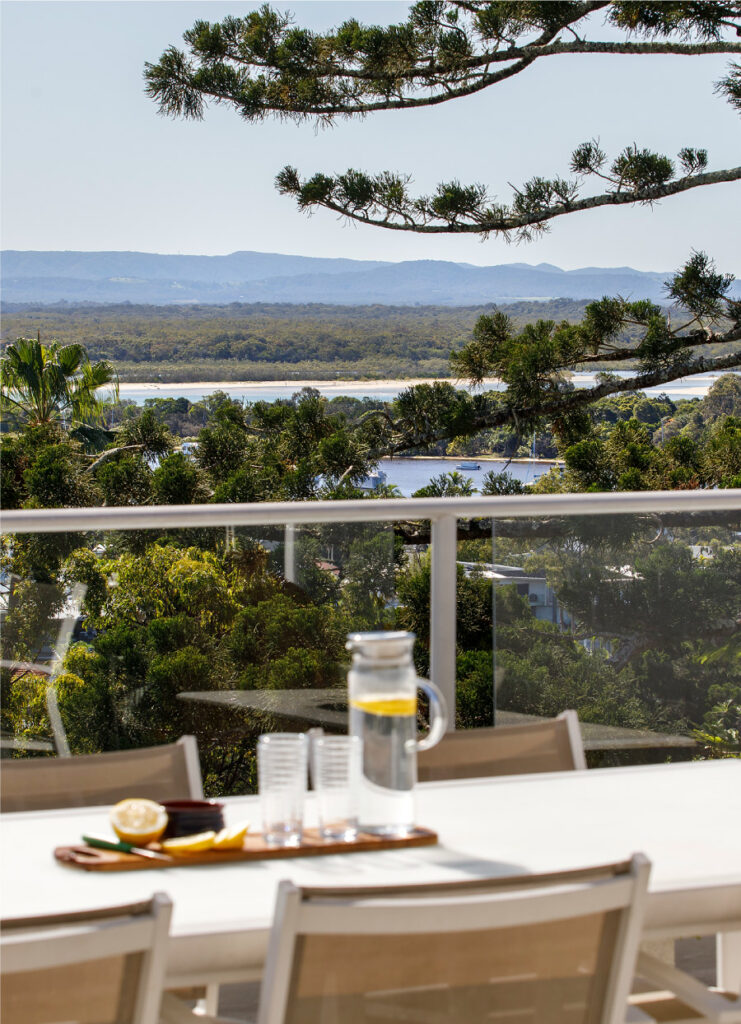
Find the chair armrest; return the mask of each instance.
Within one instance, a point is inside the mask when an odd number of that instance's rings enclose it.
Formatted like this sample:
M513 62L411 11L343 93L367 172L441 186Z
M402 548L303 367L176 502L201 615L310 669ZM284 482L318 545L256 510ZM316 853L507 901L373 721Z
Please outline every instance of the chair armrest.
M741 998L710 989L693 977L647 953L640 951L635 973L659 989L671 991L680 1001L691 1007L714 1024L741 1024Z

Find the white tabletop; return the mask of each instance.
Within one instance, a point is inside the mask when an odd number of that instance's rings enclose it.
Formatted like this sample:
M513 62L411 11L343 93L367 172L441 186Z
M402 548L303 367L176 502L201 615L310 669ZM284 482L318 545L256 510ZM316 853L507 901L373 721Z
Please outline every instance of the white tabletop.
M283 877L310 886L417 883L555 870L623 859L636 851L644 851L653 863L645 933L651 938L741 931L741 760L727 760L426 784L418 787L418 822L439 832L439 846L404 850L117 873L93 873L62 866L53 859L54 846L78 843L83 833L109 834L106 808L92 808L3 815L2 917L77 910L147 898L155 890L165 891L175 900L168 977L178 983L245 978L264 961L277 884ZM253 797L227 799L227 824L249 819L259 828L259 801ZM309 797L306 823L312 824L313 800Z

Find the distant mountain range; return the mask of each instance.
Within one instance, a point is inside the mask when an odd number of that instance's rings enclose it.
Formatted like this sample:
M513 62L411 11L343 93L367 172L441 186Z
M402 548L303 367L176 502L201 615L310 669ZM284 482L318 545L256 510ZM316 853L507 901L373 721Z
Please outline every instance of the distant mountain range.
M307 257L245 251L223 256L165 255L135 252L55 252L6 250L0 254L3 302L49 304L61 302L165 304L298 303L417 305L471 305L522 300L589 299L612 295L666 302L664 283L671 274L643 272L629 268L585 268L567 271L546 263L533 266L519 262L485 267L443 261L419 260L396 263Z

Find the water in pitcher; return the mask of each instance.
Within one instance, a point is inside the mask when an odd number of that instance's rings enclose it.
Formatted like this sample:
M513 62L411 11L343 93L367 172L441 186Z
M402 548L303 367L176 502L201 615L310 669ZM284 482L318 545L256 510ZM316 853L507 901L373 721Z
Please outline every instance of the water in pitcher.
M433 745L443 736L447 720L444 701L434 684L417 678L412 658L414 633L384 632L350 634L347 646L354 654L348 677L350 720L350 733L361 738L363 751L359 798L360 830L382 835L402 837L413 830L416 824L414 796L417 751ZM431 722L430 735L420 740L417 736L417 688L426 692L430 701Z
M416 780L416 696L372 695L350 701L350 733L363 737L363 766L359 792L360 819L364 830L379 834L400 835L412 828L415 819L413 791Z

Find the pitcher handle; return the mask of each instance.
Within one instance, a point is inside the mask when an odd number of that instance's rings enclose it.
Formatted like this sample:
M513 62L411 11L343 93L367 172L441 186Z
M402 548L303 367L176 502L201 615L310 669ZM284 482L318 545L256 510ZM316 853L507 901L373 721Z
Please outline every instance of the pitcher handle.
M430 729L427 735L416 742L416 751L425 751L435 746L442 738L447 730L448 716L446 701L436 684L429 680L418 678L416 682L418 687L426 693L429 699L430 711Z

